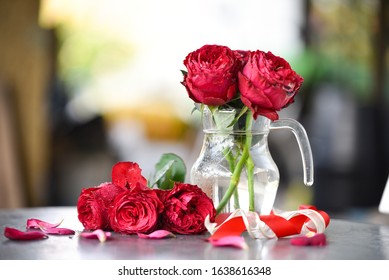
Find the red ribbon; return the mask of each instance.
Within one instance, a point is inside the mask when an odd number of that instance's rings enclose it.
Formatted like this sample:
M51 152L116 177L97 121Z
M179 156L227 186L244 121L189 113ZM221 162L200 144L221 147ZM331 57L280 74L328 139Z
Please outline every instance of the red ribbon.
M294 235L300 234L303 227L310 219L306 216L302 214L299 214L289 219L285 219L284 217L272 213L268 215L260 215L260 220L264 222L275 234L279 238ZM226 220L229 215L225 213L223 214L219 214L216 218L216 223L221 226L213 233L210 239L215 240L228 236L235 236L240 235L246 230L246 226L242 217L242 216L233 217L227 221ZM325 227L327 227L330 221L330 217L325 211L317 210L315 206L309 205L303 205L298 208L301 209L310 209L315 211L319 213L323 218L325 222ZM309 229L315 232L315 229Z

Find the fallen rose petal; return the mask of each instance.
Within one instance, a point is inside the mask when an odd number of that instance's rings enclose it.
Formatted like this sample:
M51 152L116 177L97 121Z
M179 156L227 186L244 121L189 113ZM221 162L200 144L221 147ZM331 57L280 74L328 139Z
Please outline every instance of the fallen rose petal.
M172 232L165 230L157 230L149 234L147 234L137 233L138 237L146 239L160 239L170 237L175 237L175 236Z
M28 219L26 225L27 223L26 228L29 229L40 229L41 227L48 228L55 228L59 226L63 221L62 219L59 223L54 224L50 223L38 219L30 218L32 219Z
M298 236L291 238L290 242L292 245L299 246L325 246L326 244L326 238L325 234L320 233L318 234L308 234L304 236Z
M100 229L98 229L92 232L82 232L80 235L81 237L89 239L97 239L101 242L105 242L107 239L111 237L111 232L106 232Z
M297 236L292 238L291 238L290 242L292 245L299 246L309 246L310 244L310 238L305 236Z
M246 226L241 216L237 216L226 220L220 225L217 228L212 234L211 239L219 240L222 238L232 236L239 236L246 230Z
M245 241L243 237L239 236L227 236L217 239L213 239L211 238L207 240L214 246L221 246L225 247L226 246L235 247L241 249L248 249L248 246Z
M58 235L74 235L75 233L75 231L67 228L48 228L40 227L40 228L43 232L47 234Z
M48 238L48 236L44 233L40 231L29 231L25 232L18 230L14 228L6 227L4 230L4 236L12 240L35 240Z
M310 238L311 244L313 246L325 246L327 242L326 243L326 238L325 234L319 233L320 234L315 234L314 236Z

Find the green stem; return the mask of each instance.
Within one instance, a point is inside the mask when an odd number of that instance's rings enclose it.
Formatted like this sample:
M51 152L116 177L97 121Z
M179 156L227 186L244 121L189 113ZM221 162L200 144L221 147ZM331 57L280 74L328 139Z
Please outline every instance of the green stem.
M254 177L253 179L254 164L252 158L249 156L246 162L246 167L248 179L248 184L249 202L249 211L255 211L254 189Z
M235 188L234 195L234 207L235 209L239 209L240 208L239 197L238 190L239 189Z
M222 199L219 203L216 209L217 213L221 213L230 199L233 193L237 191L237 186L239 182L242 170L244 166L248 164L248 160L252 161L249 153L251 145L252 139L251 133L252 119L250 112L246 116L246 136L245 143L241 157L233 170L233 172L228 189ZM253 181L253 169L250 170L252 171L248 172L248 176L249 180ZM253 189L253 183L252 186Z
M248 184L249 202L249 211L255 211L254 192L254 179L253 175L254 171L254 163L250 155L249 155L246 161L246 167ZM247 132L246 134L245 149L250 150L252 142L252 134L251 130L252 124L252 118L250 113L247 114L246 124L246 128Z
M223 151L224 155L224 156L227 160L229 164L229 168L231 171L232 173L235 169L235 159L233 155L232 151L231 149L227 151ZM239 196L238 191L236 188L233 194L234 198L234 208L236 209L240 208L239 201Z

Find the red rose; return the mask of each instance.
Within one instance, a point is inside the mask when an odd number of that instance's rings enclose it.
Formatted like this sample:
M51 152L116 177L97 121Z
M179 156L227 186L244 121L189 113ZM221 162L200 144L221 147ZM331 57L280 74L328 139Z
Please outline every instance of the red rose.
M126 190L121 187L108 182L95 187L87 188L82 189L77 203L78 219L83 225L86 230L94 230L98 229L107 230L111 230L109 225L108 214L108 209L112 203L117 194L118 194Z
M235 55L234 51L225 46L211 45L205 45L199 49L188 54L184 61L184 64L189 72L184 74L184 79L182 83L186 88L190 98L197 103L202 103L206 105L216 106L225 104L235 97L237 93L237 74L240 69L241 62Z
M250 51L240 50L235 50L233 51L235 56L239 61L240 62L240 66L239 69L242 69L247 62L249 58L251 52Z
M213 223L216 213L212 200L197 186L183 183L175 183L174 187L170 191L166 191L166 195L164 195L164 201L163 201L165 209L161 217L161 224L165 229L178 234L196 234L205 231L204 220L208 214Z
M112 168L112 182L117 185L126 188L130 188L134 186L136 186L137 183L141 183L143 185L147 185L147 180L143 177L141 173L142 171L137 163L133 162L117 162Z
M116 232L128 234L143 233L148 233L157 228L160 213L163 211L163 205L155 191L141 184L138 184L131 189L119 194L113 202L113 207L110 208L109 213L109 218L112 229Z
M241 72L238 73L239 87L242 102L252 110L255 119L259 115L263 115L273 120L279 119L276 111L278 111L287 106L294 101L294 97L298 91L304 79L291 69L289 63L282 58L274 55L270 52L255 51L251 52L247 62Z

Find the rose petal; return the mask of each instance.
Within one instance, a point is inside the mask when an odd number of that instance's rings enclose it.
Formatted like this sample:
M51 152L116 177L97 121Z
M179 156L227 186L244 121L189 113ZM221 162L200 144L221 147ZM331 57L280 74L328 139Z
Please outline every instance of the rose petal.
M106 232L100 229L98 229L92 232L83 232L79 235L82 237L88 239L97 239L101 242L104 242L111 237L111 232Z
M47 234L58 235L74 235L75 233L75 231L67 228L48 228L40 227L40 228L43 232Z
M4 231L4 236L12 240L35 240L48 238L48 236L44 233L40 231L29 231L25 232L18 230L14 228L6 227Z
M297 246L309 246L310 244L310 238L305 236L297 236L290 239L290 244Z
M290 242L292 245L299 246L325 246L326 244L326 238L325 234L320 233L318 234L314 234L308 233L307 235L303 236L298 236L291 238Z
M147 234L137 233L138 237L146 239L159 239L171 237L175 237L175 236L172 232L165 230L157 230L149 234Z
M142 171L138 164L134 162L117 162L112 168L111 175L112 179L112 183L121 187L128 189L130 189L138 183L140 183L143 185L147 186L147 179L141 175Z
M314 236L310 238L311 244L313 246L325 246L327 244L326 239L326 238L325 234L319 233L320 234L315 234Z
M54 224L50 223L38 219L30 218L32 219L28 219L26 225L27 223L26 228L29 229L40 229L40 227L49 228L55 228L59 226L63 221L62 219L59 223Z
M239 236L227 236L217 239L213 239L211 238L207 240L214 246L228 246L235 247L241 249L248 249L248 246L245 241L243 237Z
M239 236L246 230L246 226L241 216L237 217L233 217L224 221L221 225L219 225L217 229L213 229L215 230L212 234L211 239L219 240L222 238L232 236Z

